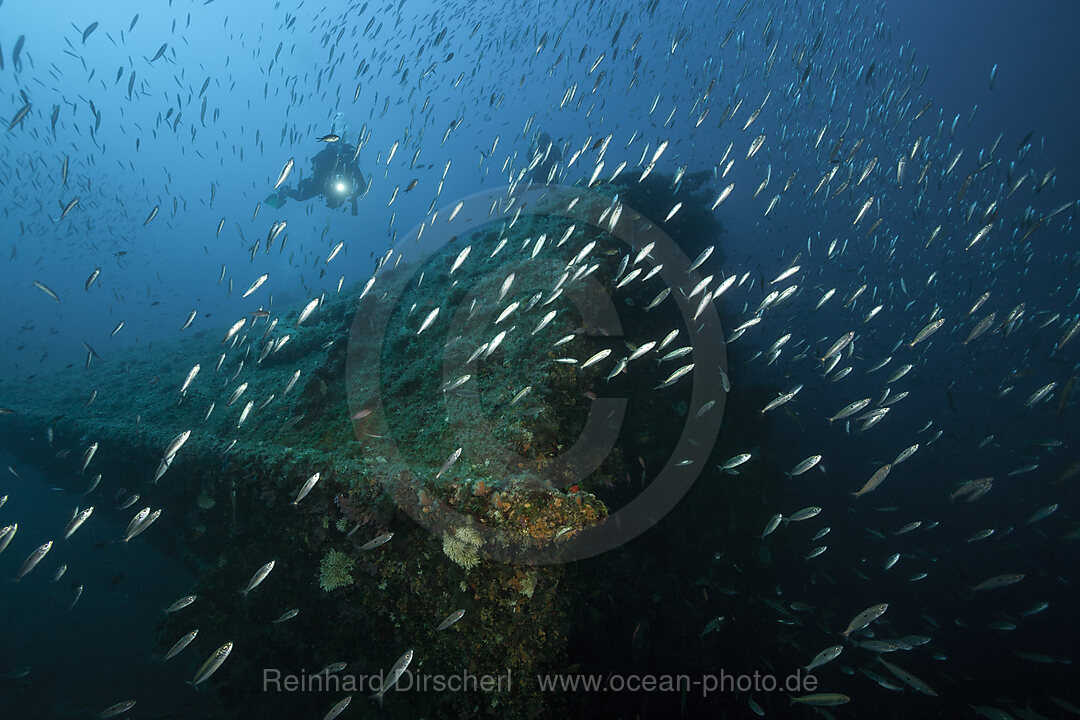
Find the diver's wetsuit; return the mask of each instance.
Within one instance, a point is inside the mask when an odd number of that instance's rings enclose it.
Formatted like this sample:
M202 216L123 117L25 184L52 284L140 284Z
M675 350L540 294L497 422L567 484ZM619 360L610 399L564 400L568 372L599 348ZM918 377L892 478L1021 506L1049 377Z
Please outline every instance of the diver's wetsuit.
M330 144L312 158L312 172L310 176L300 180L296 189L286 186L280 188L279 195L300 201L305 201L319 195L325 196L328 208L335 209L339 207L347 200L351 201L353 215L357 215L357 200L365 185L364 178L355 159L356 147L342 141L337 141ZM343 185L339 190L338 183Z

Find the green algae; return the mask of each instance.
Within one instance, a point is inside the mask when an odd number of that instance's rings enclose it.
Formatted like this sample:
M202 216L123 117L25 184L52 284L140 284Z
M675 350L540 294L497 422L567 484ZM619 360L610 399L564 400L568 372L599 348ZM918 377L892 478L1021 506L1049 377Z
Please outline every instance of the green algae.
M355 564L355 560L347 554L337 550L331 550L322 559L319 570L319 585L326 593L342 587L346 587L353 584L354 579L351 573Z

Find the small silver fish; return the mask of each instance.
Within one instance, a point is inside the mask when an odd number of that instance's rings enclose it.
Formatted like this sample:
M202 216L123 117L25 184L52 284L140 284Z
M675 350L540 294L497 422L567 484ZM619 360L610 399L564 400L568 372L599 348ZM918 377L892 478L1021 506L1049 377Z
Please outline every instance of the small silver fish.
M830 423L842 419L846 418L858 412L870 404L871 400L869 397L853 402L845 406L828 419Z
M256 291L265 283L269 276L269 273L264 273L255 280L243 294L242 298L248 297Z
M294 158L290 158L286 163L281 171L277 180L274 186L275 190L281 186L286 181L293 169L295 164L294 162Z
M749 461L753 456L749 453L743 453L735 456L723 463L720 467L721 470L725 472L732 472L737 467Z
M63 537L65 540L71 537L82 525L90 516L94 512L94 507L91 506L77 513L75 517L69 522L65 529Z
M195 638L198 634L199 630L195 629L182 637L173 645L163 658L163 662L171 659L185 649Z
M886 612L888 608L888 603L881 603L870 607L863 611L853 618L841 635L846 638L853 632L863 629Z
M239 418L237 424L237 429L239 429L244 423L248 417L254 406L254 401L249 401L242 410Z
M193 686L197 686L206 680L216 672L225 661L233 650L234 645L231 641L226 643L213 653L200 668L191 683Z
M455 260L450 270L449 274L452 276L455 271L460 268L468 256L471 250L471 245L464 247ZM459 203L454 212L450 217L451 220L460 209L463 203Z
M38 281L33 281L33 284L39 289L46 294L51 298L59 305L60 302L58 295L52 290L48 287L42 283Z
M262 583L274 568L276 561L270 561L258 569L252 577L245 589L240 592L245 596Z
M668 387L672 385L685 375L692 371L694 367L694 363L690 363L673 372L666 380L654 389L660 389Z
M609 348L600 351L596 353L579 366L582 370L602 360L611 354L612 350Z
M248 383L244 382L235 389L227 401L226 407L230 407L241 397L248 387Z
M972 587L972 591L979 591L995 589L1003 587L1017 583L1024 579L1025 574L1019 573L1012 573L1008 574L1004 574L992 577Z
M295 506L309 494L319 480L320 478L320 473L316 472L308 479L300 489L296 497L292 503Z
M392 538L394 534L393 532L388 532L374 538L360 547L361 550L365 551L377 548L389 542Z
M870 478L859 491L852 493L855 497L859 497L872 491L878 487L886 478L889 474L892 468L892 464L886 464L877 469Z
M334 720L345 710L352 700L353 695L349 695L336 703L327 713L323 718L323 720Z
M188 373L184 381L180 390L180 394L184 395L199 372L201 368L200 364L195 364Z
M803 521L815 517L821 513L822 508L817 506L810 506L798 511L791 516L785 519L786 523Z
M311 315L318 306L320 301L320 298L315 298L308 303L302 310L296 322L296 326L298 327L304 323Z
M282 395L283 397L288 394L290 390L294 387L300 376L301 370L297 369L292 376L285 389Z
M440 632L447 629L459 621L465 615L465 609L459 609L447 616L436 628L436 632Z
M51 549L54 542L50 540L38 547L26 558L14 581L18 581L34 569ZM14 533L12 530L11 534L13 537Z
M821 455L811 455L796 465L789 474L793 477L798 476L808 471L817 465L821 461L822 457Z
M88 447L83 456L80 472L84 472L94 456L99 446L97 442L95 442Z
M0 554L4 551L17 532L18 526L16 522L0 529Z
M440 312L440 308L436 307L427 314L416 334L416 336L420 334L432 324Z
M913 347L917 344L923 341L929 337L942 327L945 322L945 318L943 317L935 320L926 325L915 337L909 344L908 342L909 347Z
M137 701L133 700L127 700L115 704L98 713L96 716L99 720L106 720L110 718L116 717L125 713L133 707L134 707Z
M760 537L764 538L769 535L777 529L783 519L782 513L776 513L769 521L765 527Z
M1030 516L1026 523L1027 524L1031 524L1039 521L1056 512L1060 504L1054 503L1038 510Z
M164 610L166 614L176 612L189 606L195 602L198 596L196 595L188 595L177 600Z
M444 463L434 478L437 480L454 465L461 456L463 448L459 447L448 458Z
M247 318L243 318L232 325L223 339L222 343L228 343L244 326L247 322Z
M805 667L805 671L808 672L835 659L843 652L843 645L836 645L825 649L818 653L810 663Z
M84 589L84 584L78 584L74 590L73 598L68 607L67 610L69 612L73 609L81 597Z
M373 698L377 700L381 708L385 693L394 686L407 669L413 658L414 654L414 650L410 648L394 664L387 676L385 683L383 683L378 692L373 695Z

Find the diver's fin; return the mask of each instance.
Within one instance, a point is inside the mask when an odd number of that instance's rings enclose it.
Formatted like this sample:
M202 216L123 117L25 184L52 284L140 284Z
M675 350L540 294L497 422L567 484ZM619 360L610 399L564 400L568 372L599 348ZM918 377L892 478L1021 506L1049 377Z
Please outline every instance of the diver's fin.
M266 197L263 202L267 205L276 209L282 207L285 203L286 199L285 195L274 192Z

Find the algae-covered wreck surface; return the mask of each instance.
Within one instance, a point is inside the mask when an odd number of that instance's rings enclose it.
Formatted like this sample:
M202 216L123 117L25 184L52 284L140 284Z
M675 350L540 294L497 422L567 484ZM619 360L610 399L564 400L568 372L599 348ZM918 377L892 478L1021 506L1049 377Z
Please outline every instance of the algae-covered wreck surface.
M179 659L192 673L226 641L235 649L207 684L226 706L256 712L310 711L336 697L262 692L265 670L314 673L328 666L345 677L386 673L402 653L413 648L412 673L519 678L484 693L396 693L386 707L405 713L435 707L447 715L480 711L525 718L559 700L520 680L565 667L571 604L583 579L562 563L598 554L645 531L682 497L712 452L723 410L724 356L716 304L695 292L699 272L686 273L692 258L714 242L720 228L686 188L681 213L661 229L646 218L670 211L670 188L657 190L665 208L649 207L652 190L667 178L633 186L603 184L588 190L540 188L513 197L473 197L415 231L379 261L371 280L308 304L253 313L213 332L186 333L172 343L88 360L87 368L5 384L7 437L24 460L66 470L72 487L97 484L90 494L100 511L125 523L141 508L162 512L130 542L154 542L185 558L199 576L192 608L164 616L154 646L162 654L195 625L199 635ZM270 560L273 570L249 592L241 593Z

